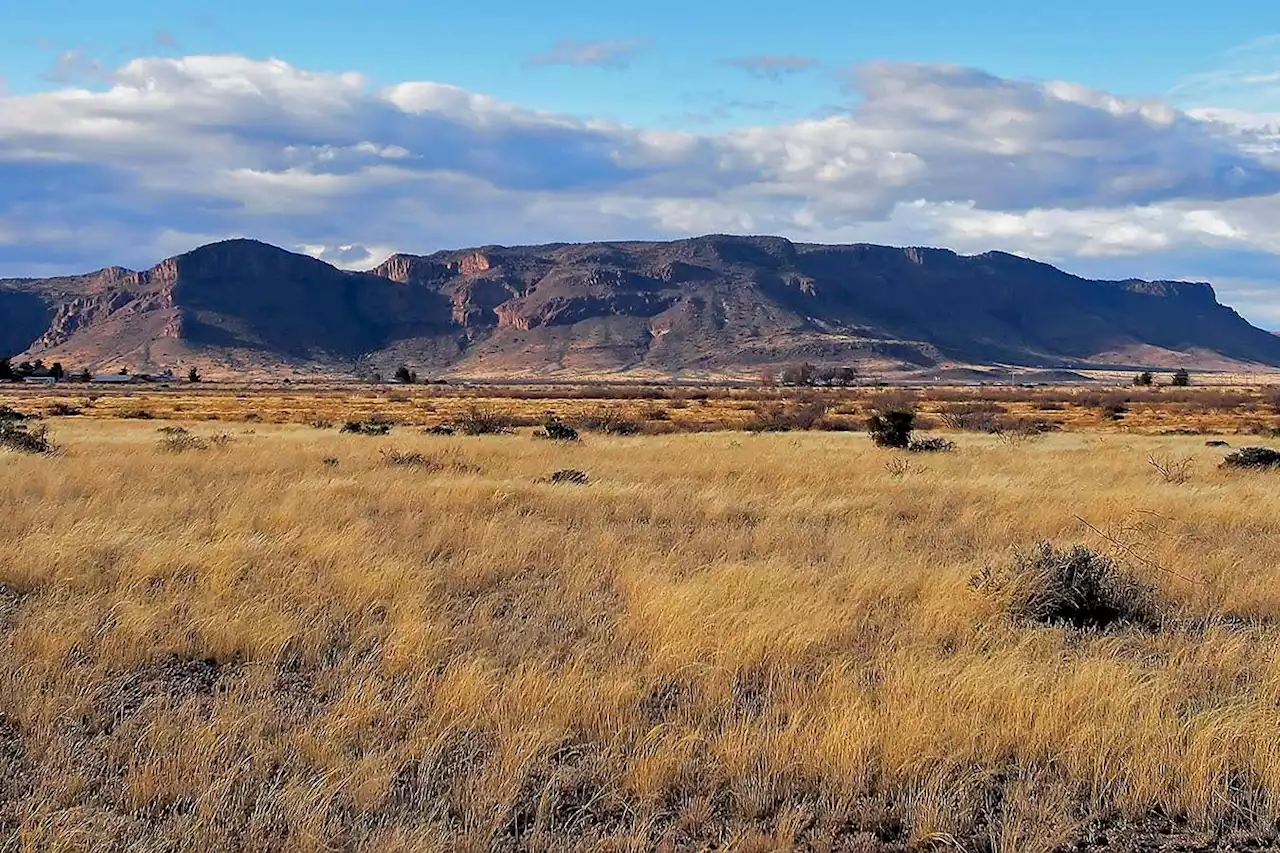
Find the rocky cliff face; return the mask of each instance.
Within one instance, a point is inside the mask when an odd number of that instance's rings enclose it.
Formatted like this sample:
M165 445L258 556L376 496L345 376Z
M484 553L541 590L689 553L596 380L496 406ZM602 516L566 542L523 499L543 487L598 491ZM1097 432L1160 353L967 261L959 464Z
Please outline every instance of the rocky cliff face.
M344 273L318 260L245 239L212 244L140 272L111 268L76 278L0 281L0 343L8 351L83 364L134 354L231 363L351 365L393 359L435 370L495 375L508 373L642 371L652 374L743 372L800 359L906 369L949 363L1045 365L1280 365L1280 341L1217 303L1211 286L1201 283L1085 280L1037 262L997 252L967 257L942 249L807 245L772 237L709 236L665 243L614 243L482 248L420 256L396 255L367 273Z

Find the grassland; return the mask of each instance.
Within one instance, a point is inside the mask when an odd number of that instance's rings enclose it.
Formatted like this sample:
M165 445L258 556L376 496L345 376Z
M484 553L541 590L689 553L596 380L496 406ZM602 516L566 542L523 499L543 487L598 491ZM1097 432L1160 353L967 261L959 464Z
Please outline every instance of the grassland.
M1131 402L1120 422L1071 401L1004 399L1005 414L1061 418L1063 431L1023 440L964 431L954 453L915 455L877 449L860 432L713 432L749 421L769 399L662 397L647 400L489 395L236 393L214 390L100 395L77 416L45 419L62 452L51 457L0 452L0 849L28 851L863 850L1271 850L1280 800L1280 473L1227 472L1203 437L1162 431L1239 431L1276 424L1270 396L1257 388L1226 398ZM1099 548L1158 591L1163 617L1157 629L1118 626L1102 631L1026 623L970 582L1042 540ZM663 435L605 436L564 444L513 436L426 436L420 428L457 415L480 398L532 423L549 407L574 417L602 405L622 407ZM366 437L305 424L378 414L403 422L386 437ZM878 392L856 390L829 402L830 416L855 420ZM1147 457L1190 460L1185 484L1165 482ZM215 443L176 453L166 418ZM18 390L0 401L31 412L57 401ZM589 473L589 485L549 484L547 475L568 467ZM121 419L132 407L157 419Z

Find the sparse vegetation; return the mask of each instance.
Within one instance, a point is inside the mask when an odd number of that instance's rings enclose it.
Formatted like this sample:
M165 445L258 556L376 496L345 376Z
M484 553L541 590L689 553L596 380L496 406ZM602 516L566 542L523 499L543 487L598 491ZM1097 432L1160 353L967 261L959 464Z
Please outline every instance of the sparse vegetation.
M21 849L322 850L926 850L938 845L969 850L1104 849L1100 835L1133 840L1132 849L1265 849L1278 817L1274 698L1280 612L1280 495L1271 479L1201 466L1202 489L1168 489L1142 464L1146 454L1207 457L1203 436L1121 437L1086 409L1092 433L1061 432L1014 452L976 435L956 454L884 454L862 440L824 433L668 435L558 447L549 442L448 440L397 429L392 454L335 433L267 422L231 453L165 453L156 426L93 414L121 407L110 394L84 417L57 422L57 437L73 450L52 464L26 454L0 453L0 838L18 837ZM1010 559L1010 544L1095 537L1075 516L1118 538L1103 551L1055 544ZM366 408L307 409L294 420L372 416L386 401L370 395ZM567 452L581 475L548 485ZM280 419L275 403L253 399L268 421ZM566 421L588 410L557 402Z
M1174 387L1188 387L1191 383L1191 377L1189 371L1181 367L1173 373L1169 384Z

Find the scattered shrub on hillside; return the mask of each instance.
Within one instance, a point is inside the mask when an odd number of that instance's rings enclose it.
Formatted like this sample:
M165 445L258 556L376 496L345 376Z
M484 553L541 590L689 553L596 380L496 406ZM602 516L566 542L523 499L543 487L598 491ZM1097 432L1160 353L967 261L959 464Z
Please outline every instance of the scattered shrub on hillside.
M451 436L455 435L457 430L454 426L447 424L439 424L423 430L425 434L439 436Z
M123 410L119 413L119 417L123 419L130 419L149 420L154 419L155 415L150 411L145 409L138 408L134 409L127 409Z
M316 429L325 430L333 428L334 422L331 420L323 418L316 418L311 421L311 426Z
M756 408L753 418L748 422L748 429L759 432L782 432L796 430L810 430L820 427L827 412L827 404L820 400L809 400L784 403L777 403L761 405Z
M263 418L259 413L255 412L248 412L244 417L244 421L249 422L262 422Z
M867 420L867 430L873 442L880 447L905 449L911 445L911 436L916 420L915 412L908 409L889 409L875 412Z
M537 431L533 434L535 438L571 442L579 440L579 435L577 431L560 420L557 415L553 413L548 415L544 422L543 429Z
M1190 478L1194 458L1176 458L1164 456L1149 455L1147 461L1158 473L1164 482L1176 485L1185 484Z
M1046 541L1031 551L1017 554L1012 564L1001 569L986 568L971 580L970 588L1000 601L1014 619L1049 625L1066 625L1079 629L1103 630L1116 625L1129 625L1152 629L1158 628L1161 620L1161 604L1155 588L1125 570L1107 555L1079 545L1061 551Z
M1222 467L1243 469L1266 470L1280 468L1280 452L1269 448L1255 446L1243 448L1227 455L1222 463Z
M13 451L31 454L53 454L59 449L48 436L47 427L43 426L32 429L23 424L13 420L1 420L0 425L0 447Z
M589 473L576 469L562 469L551 474L547 481L553 484L562 484L585 485L589 483Z
M336 467L340 464L340 460L336 457L331 456L327 456L322 459L322 463L325 467L330 468Z
M908 443L907 451L917 453L942 452L949 452L955 450L955 444L947 439L940 437L927 437L922 439L912 440Z
M36 416L25 414L6 405L0 405L0 422L9 421L9 422L22 421L34 418Z
M461 432L468 436L499 434L508 434L513 432L513 423L511 417L495 408L472 405L467 408L458 419L457 425Z
M1210 440L1205 442L1205 446L1210 447L1230 447L1230 443L1226 441L1222 440Z
M47 414L51 416L57 416L61 417L70 416L76 416L82 414L82 409L73 405L61 402L55 402L48 407Z
M604 407L599 407L589 412L579 420L579 427L584 430L616 435L635 435L641 431L640 425L628 417L620 410Z
M372 436L384 436L390 433L391 424L384 421L370 419L365 421L355 420L347 420L340 430L344 433Z

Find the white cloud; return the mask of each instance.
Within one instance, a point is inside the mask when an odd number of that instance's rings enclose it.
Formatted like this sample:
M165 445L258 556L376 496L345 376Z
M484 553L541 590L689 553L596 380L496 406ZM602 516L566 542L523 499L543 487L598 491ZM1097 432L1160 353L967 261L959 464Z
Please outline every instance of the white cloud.
M1174 252L1275 252L1280 238L1280 123L1266 116L1207 108L1188 114L1157 101L1126 99L1063 81L1041 84L1004 79L966 68L879 63L852 69L846 78L854 99L845 114L713 134L635 128L601 120L545 113L437 82L407 81L377 89L361 74L312 73L277 60L258 61L238 56L135 59L111 73L105 90L66 87L40 94L0 97L0 273L115 264L145 265L206 236L251 235L351 266L378 261L376 254L495 242L664 237L711 231L780 233L800 239L944 244L975 251L997 248L1058 260L1143 256Z

